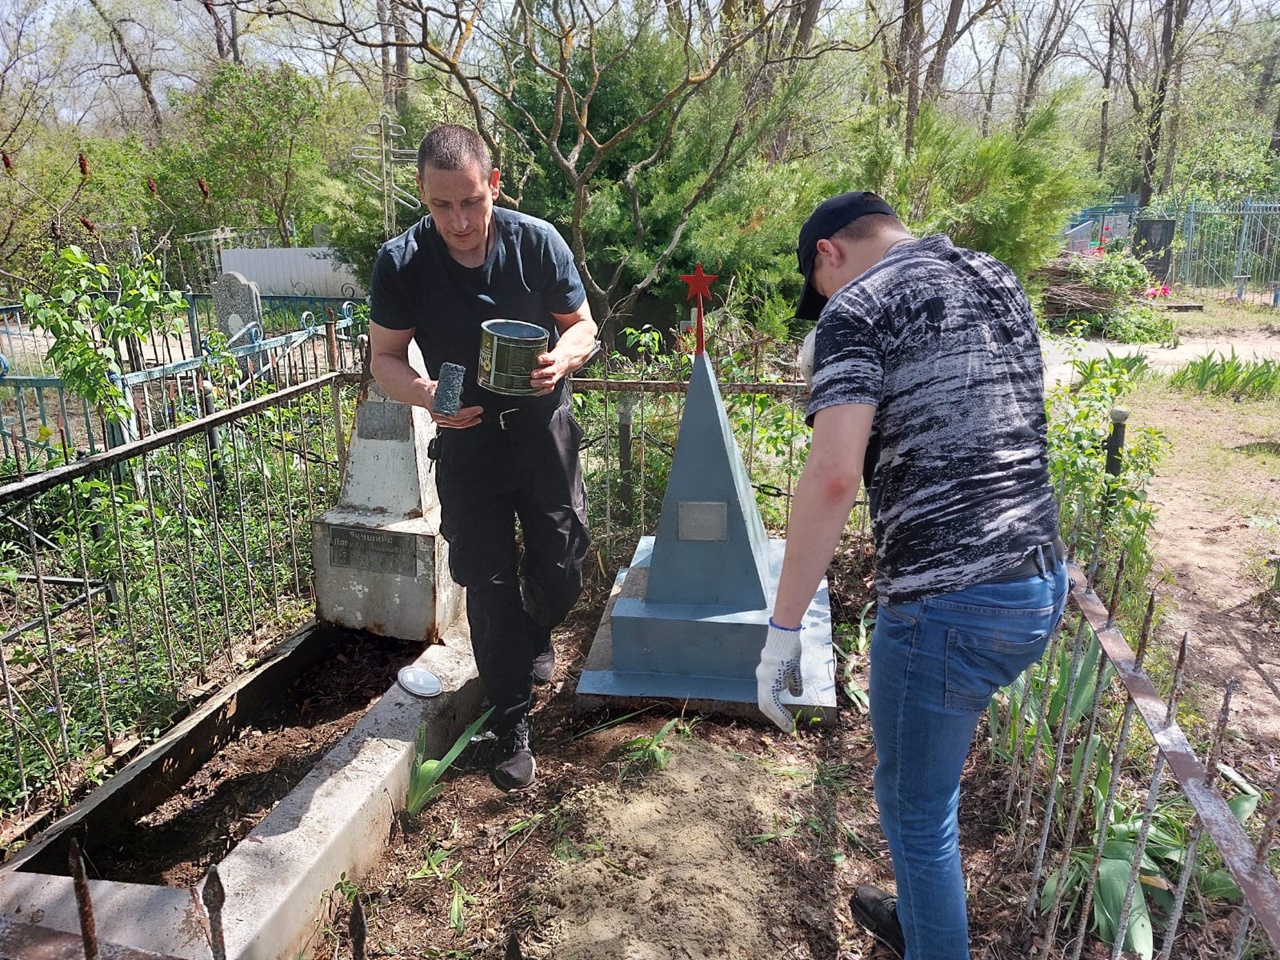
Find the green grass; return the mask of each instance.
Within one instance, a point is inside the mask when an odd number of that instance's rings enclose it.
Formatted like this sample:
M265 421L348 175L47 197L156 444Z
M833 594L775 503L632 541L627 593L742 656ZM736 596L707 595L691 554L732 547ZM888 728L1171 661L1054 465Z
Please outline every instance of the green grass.
M1264 359L1243 359L1237 356L1233 347L1228 354L1212 353L1189 362L1170 376L1170 384L1187 392L1205 393L1230 397L1237 400L1250 399L1263 400L1280 396L1280 362Z
M1122 403L1129 411L1129 428L1158 426L1173 444L1173 452L1161 473L1183 477L1236 478L1236 483L1205 482L1211 500L1241 513L1261 507L1249 490L1265 489L1269 480L1280 483L1280 440L1276 426L1280 421L1280 394L1263 399L1235 400L1228 396L1188 392L1174 387L1169 378L1149 377L1137 381ZM1280 500L1280 488L1270 496Z
M1177 287L1169 299L1176 302L1194 302L1203 304L1204 310L1173 313L1175 330L1179 336L1224 336L1232 333L1263 330L1280 333L1280 310L1270 306L1224 300L1224 291Z
M1271 553L1280 551L1280 436L1275 425L1280 424L1280 392L1263 399L1237 399L1221 394L1187 392L1171 385L1170 378L1155 377L1139 381L1125 399L1131 427L1160 426L1173 447L1159 473L1194 495L1206 507L1205 523L1230 523L1236 528L1244 563L1244 575L1256 583L1260 592L1273 585L1275 572L1266 562Z

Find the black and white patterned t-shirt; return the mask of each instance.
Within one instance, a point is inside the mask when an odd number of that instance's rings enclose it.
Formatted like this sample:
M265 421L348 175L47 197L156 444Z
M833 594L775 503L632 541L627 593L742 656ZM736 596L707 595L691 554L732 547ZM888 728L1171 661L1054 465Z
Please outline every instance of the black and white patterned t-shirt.
M1058 512L1048 474L1042 357L1035 320L1025 294L1011 270L991 256L955 247L945 235L896 244L881 262L833 295L818 320L809 423L820 409L845 404L870 404L876 407L865 473L877 554L877 586L880 597L904 601L954 591L992 579L1020 562L1033 546L1050 542L1057 536Z

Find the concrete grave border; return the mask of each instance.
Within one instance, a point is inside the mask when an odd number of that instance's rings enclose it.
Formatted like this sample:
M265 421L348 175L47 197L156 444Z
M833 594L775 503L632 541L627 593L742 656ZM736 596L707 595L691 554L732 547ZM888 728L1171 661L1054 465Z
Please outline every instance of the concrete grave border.
M440 644L430 645L415 663L439 675L446 689L439 697L423 700L393 685L356 725L258 825L217 865L227 897L222 914L228 960L273 960L305 954L334 908L331 892L343 874L357 880L374 866L389 843L394 820L404 806L419 727L425 724L428 755L440 758L477 713L483 696L464 618L447 629ZM306 668L307 639L318 632L313 624L286 642L287 651L232 685L182 723L0 868L0 954L9 955L4 932L15 925L36 924L69 934L80 931L71 878L19 869L100 811L112 816L133 806L123 798L131 782L172 769L196 730L228 721L254 696L262 698L278 690L290 656L304 650L294 675ZM90 880L98 935L104 943L188 960L211 959L208 922L200 902L200 889Z

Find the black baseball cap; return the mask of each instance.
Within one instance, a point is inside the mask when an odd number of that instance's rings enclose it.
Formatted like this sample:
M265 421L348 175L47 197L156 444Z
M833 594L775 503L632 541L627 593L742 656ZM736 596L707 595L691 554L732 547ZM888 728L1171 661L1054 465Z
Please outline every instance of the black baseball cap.
M797 251L799 270L805 280L803 292L795 312L796 318L817 321L827 298L819 294L810 283L810 275L816 260L816 243L822 239L828 239L849 223L866 214L885 214L896 217L895 211L884 199L874 193L857 191L844 193L823 201L807 219L800 230Z

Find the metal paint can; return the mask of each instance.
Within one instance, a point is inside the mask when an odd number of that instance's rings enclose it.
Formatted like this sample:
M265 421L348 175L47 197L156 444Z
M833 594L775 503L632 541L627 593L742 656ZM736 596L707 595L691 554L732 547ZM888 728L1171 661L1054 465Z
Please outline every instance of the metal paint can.
M481 324L481 345L477 378L479 385L495 393L522 396L536 394L529 378L537 366L537 358L548 350L549 332L539 325L516 320L492 319Z

